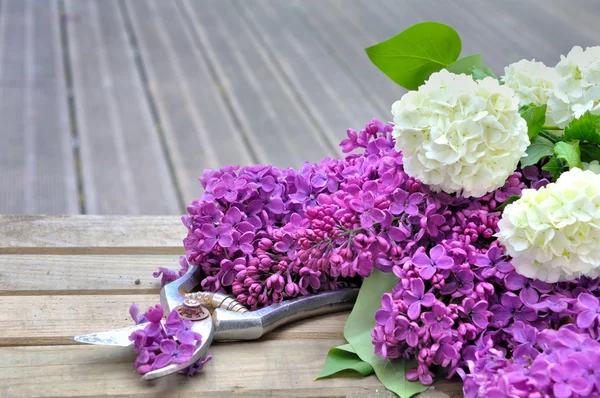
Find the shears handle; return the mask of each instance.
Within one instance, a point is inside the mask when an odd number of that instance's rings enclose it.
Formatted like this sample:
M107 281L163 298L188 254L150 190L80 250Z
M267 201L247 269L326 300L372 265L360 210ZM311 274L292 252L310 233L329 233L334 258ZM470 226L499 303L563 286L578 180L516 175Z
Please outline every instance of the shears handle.
M257 339L269 332L283 325L312 317L351 309L358 295L358 288L348 288L295 298L277 303L253 312L239 313L217 308L212 313L215 329L214 340L250 340Z

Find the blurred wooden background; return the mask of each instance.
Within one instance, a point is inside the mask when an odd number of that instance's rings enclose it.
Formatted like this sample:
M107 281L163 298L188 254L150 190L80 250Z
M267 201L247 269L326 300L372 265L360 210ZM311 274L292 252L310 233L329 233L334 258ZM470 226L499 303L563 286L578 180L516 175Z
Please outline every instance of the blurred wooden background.
M387 38L420 21L432 20L451 24L463 38L463 55L482 53L485 62L501 75L505 65L522 58L534 58L553 66L573 45L599 45L600 1L518 0L489 1L459 0L0 0L0 213L51 214L181 214L187 204L202 193L197 178L204 169L230 164L270 163L286 167L299 167L304 160L316 161L328 155L339 156L338 145L348 127L358 129L374 117L389 121L389 106L404 93L371 64L362 49Z

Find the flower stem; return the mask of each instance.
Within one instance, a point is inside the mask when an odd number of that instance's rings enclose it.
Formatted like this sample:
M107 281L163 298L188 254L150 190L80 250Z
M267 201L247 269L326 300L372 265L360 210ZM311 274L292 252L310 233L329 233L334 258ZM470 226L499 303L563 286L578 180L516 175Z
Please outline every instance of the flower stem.
M542 126L541 130L561 130L563 129L557 126Z

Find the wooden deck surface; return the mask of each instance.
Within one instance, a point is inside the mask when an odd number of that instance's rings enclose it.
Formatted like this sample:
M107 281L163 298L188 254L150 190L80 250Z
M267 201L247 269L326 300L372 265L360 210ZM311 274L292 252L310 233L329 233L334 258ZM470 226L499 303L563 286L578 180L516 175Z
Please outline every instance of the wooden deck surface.
M299 167L304 160L316 161L328 155L339 155L337 144L349 126L358 129L375 116L388 121L390 105L404 92L369 63L363 49L395 34L418 21L433 20L452 25L463 38L463 54L482 53L485 62L501 75L505 65L525 57L540 60L552 65L574 45L588 46L600 44L600 2L589 0L505 0L501 1L433 0L0 0L0 214L181 214L187 204L202 193L197 178L205 168L217 168L226 164L272 163L283 167Z
M361 398L392 397L373 376L362 379L350 378L313 381L320 371L329 348L343 344L343 327L348 313L334 314L300 322L274 331L257 341L215 344L209 351L214 357L202 373L192 378L173 375L151 382L143 382L132 366L135 356L132 348L104 347L80 345L68 340L70 336L129 326L133 323L128 314L129 305L134 302L144 309L159 302L159 282L150 275L159 266L174 267L183 251L181 240L185 231L177 217L135 216L126 217L106 216L3 216L0 221L0 397L104 396L109 395L129 396L276 397L345 397ZM442 380L435 384L435 390L424 393L421 398L462 397L460 383Z

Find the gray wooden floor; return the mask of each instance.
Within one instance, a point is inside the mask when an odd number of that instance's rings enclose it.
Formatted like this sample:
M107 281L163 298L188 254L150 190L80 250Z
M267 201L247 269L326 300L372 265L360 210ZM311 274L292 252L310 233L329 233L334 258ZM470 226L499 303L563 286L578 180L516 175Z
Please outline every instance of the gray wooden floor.
M463 38L463 54L482 53L486 63L501 75L504 66L521 58L535 58L553 66L573 45L600 45L600 1L505 0L501 1L381 0L0 0L0 213L179 214L201 191L197 178L203 170L229 164L271 163L280 166L300 166L302 162L339 154L337 146L348 127L359 128L375 116L388 121L390 105L404 93L371 64L362 50L418 22L431 19L452 25Z

